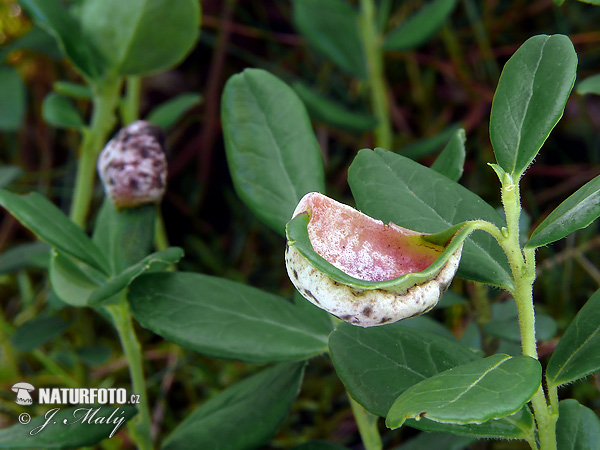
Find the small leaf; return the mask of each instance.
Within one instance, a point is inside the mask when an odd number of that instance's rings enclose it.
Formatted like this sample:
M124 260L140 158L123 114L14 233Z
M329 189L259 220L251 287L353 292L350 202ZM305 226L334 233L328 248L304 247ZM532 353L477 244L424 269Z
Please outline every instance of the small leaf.
M352 397L371 413L385 417L395 398L410 387L450 368L476 360L481 358L464 345L416 328L410 328L397 323L380 327L362 328L341 322L329 337L330 354L338 376Z
M84 121L79 112L72 103L69 98L57 93L50 93L45 97L42 107L42 114L45 121L49 124L59 128L82 129L85 125Z
M492 104L490 123L490 137L498 164L517 181L533 160L550 133L561 117L575 80L577 64L577 56L569 38L563 35L539 35L531 38L525 42L509 60L504 67Z
M415 160L428 156L442 149L456 134L460 128L459 124L454 124L432 137L419 140L403 147L403 148L397 152L401 154L405 157Z
M426 5L396 28L389 33L383 45L383 49L392 50L405 51L415 49L429 40L444 24L456 6L457 0L434 0Z
M303 83L299 82L294 82L292 86L295 91L304 103L311 117L315 120L326 123L338 128L361 132L371 130L377 125L377 119L373 116L365 112L354 111L348 106L328 98L318 93Z
M29 352L51 340L61 335L71 324L58 317L52 316L50 317L40 317L29 320L16 329L11 339L11 345L17 350L23 352Z
M547 382L551 386L560 386L577 380L600 370L600 354L598 350L600 343L600 291L598 289L581 309L567 329L557 345L548 364L546 375Z
M327 348L327 333L319 323L314 323L312 313L282 298L239 283L205 275L179 272L175 273L160 273L140 276L130 285L128 296L134 316L146 328L186 348L210 356L253 362L276 362L305 359L325 352Z
M293 21L295 26L313 48L323 54L348 74L361 78L365 78L367 73L366 66L366 57L360 33L358 12L345 0L328 0L324 2L320 0L293 0Z
M172 247L165 250L151 254L136 264L126 269L115 277L109 280L95 291L87 300L88 304L94 306L100 304L114 296L131 284L133 280L142 274L150 271L154 272L163 270L179 261L183 256L183 250L178 247Z
M454 181L458 181L462 175L463 171L466 154L465 147L466 137L465 130L461 128L455 133L430 168Z
M600 95L600 74L596 74L598 75L591 76L582 81L577 84L576 88L576 92L581 95L592 94Z
M62 58L63 54L59 48L56 39L42 28L38 26L34 26L28 33L14 40L7 44L3 44L2 48L0 51L0 59L4 61L12 51L19 50L29 50L45 54L54 60L58 60Z
M0 189L5 187L23 175L23 171L20 167L14 166L2 166L0 169Z
M163 450L176 450L189 447L192 442L194 448L240 450L262 447L276 432L287 414L300 389L304 371L304 362L293 364L280 364L264 370L230 387L206 402L189 415L172 433L166 440L161 448Z
M202 97L198 94L194 93L184 93L158 106L150 112L146 118L147 121L155 124L165 130L175 125L186 112L187 112L202 101Z
M600 420L594 411L580 404L575 399L568 399L559 402L559 417L556 425L557 447L561 450L596 450L600 441Z
M11 273L24 269L33 268L47 268L50 260L50 255L51 247L46 243L40 241L19 245L8 250L0 255L0 275Z
M350 167L348 180L358 208L366 214L379 219L386 223L391 222L410 229L428 233L436 233L468 220L477 219L487 220L499 227L505 226L502 219L494 209L475 194L444 176L405 157L380 149L373 151L365 149L360 151ZM493 238L486 233L475 231L465 243L458 275L473 280L509 288L512 284L510 270L504 253Z
M93 79L100 77L105 67L105 60L86 36L78 20L63 6L59 0L20 0L20 2L38 25L55 37L64 53L83 74Z
M86 364L90 366L99 366L106 363L109 359L112 352L111 348L107 346L84 346L76 349L77 356Z
M200 12L199 3L195 0L179 0L174 8L172 2L163 0L90 0L83 3L80 14L81 26L86 37L98 49L111 71L123 75L140 75L166 69L180 62L193 47L197 39L200 22Z
M91 100L93 98L93 94L92 89L88 86L70 82L64 81L54 82L53 88L56 93L61 95L79 99Z
M311 127L310 121L302 103L290 87L274 76L262 70L248 69L232 77L227 83L222 99L222 118L227 159L237 193L262 221L281 234L285 234L285 225L289 221L296 206L304 194L313 191L324 191L324 169L320 149Z
M88 266L66 255L54 252L53 256L50 262L49 273L49 277L53 292L61 301L72 306L80 307L88 305L88 300L92 293L104 283L105 279Z
M437 422L424 417L418 420L412 419L408 419L404 424L423 431L432 432L440 432L449 433L460 436L469 436L488 439L517 439L526 440L529 442L535 442L535 426L533 417L527 404L515 414L497 419L489 420L480 424L456 424Z
M124 422L132 418L137 412L134 406L79 406L66 409L58 408L48 408L44 415L33 418L27 425L19 423L0 431L0 440L3 449L22 449L41 448L48 450L70 449L91 446L110 437L112 433L123 429ZM87 415L92 417L99 422L90 424L82 419ZM42 430L35 433L34 430L39 430L48 420L52 420L56 423L48 425ZM100 422L101 417L105 418L105 422ZM116 422L124 418L123 423ZM106 420L112 416L111 421Z
M600 175L587 183L564 201L553 211L549 214L543 222L535 229L525 247L535 248L552 243L565 237L577 230L585 228L600 216Z
M10 66L2 66L0 69L0 130L5 131L17 131L23 123L25 115L26 105L26 88L17 70Z
M421 382L410 388L398 397L388 412L386 425L394 429L400 427L408 418L419 419L424 417L439 422L463 424L479 423L513 414L520 410L524 404L528 402L538 389L541 382L541 367L539 361L527 356L511 357L507 355L498 354L450 369Z
M48 243L60 251L72 256L102 272L108 274L108 263L104 254L85 234L82 229L65 216L54 204L38 193L32 193L22 196L0 189L0 205L6 209L24 226L30 230L42 240Z

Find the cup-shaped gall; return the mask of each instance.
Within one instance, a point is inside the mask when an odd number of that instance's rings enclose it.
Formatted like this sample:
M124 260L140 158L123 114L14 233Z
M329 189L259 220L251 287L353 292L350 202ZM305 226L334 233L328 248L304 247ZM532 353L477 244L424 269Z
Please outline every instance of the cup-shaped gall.
M430 235L406 229L391 223L385 224L319 193L308 193L299 203L286 229L288 239L285 258L288 275L296 288L307 300L345 321L364 327L381 325L422 314L433 308L452 280L459 265L463 243L468 233L457 232L448 234L442 239L428 239Z
M136 121L119 131L113 139L109 141L100 154L98 160L98 171L106 192L117 209L137 207L143 204L160 202L165 192L167 173L167 163L164 148L164 134L158 126L145 121Z

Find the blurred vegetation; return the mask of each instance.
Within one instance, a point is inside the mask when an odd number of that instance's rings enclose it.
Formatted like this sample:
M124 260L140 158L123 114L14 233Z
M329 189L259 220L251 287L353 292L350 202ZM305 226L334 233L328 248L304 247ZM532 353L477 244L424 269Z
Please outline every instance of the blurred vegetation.
M302 83L358 114L370 115L370 101L365 83L346 74L310 47L294 27L290 0L251 1L247 0L203 1L202 35L195 49L177 69L143 78L141 108L142 118L157 105L182 93L197 92L203 100L168 130L169 188L162 207L169 242L187 251L179 269L217 275L292 297L293 288L284 271L283 240L260 223L234 193L225 158L219 120L221 91L228 77L248 67L263 67L291 84ZM487 131L491 102L503 64L524 41L535 34L568 34L579 56L578 80L600 73L600 8L571 0L558 7L550 0L461 0L444 27L426 44L413 51L385 52L385 78L394 135L391 151L418 154L423 141L459 124L467 131L466 164L461 183L494 205L499 205L498 182L486 164L494 159ZM97 387L128 382L127 372L114 331L99 317L86 310L65 308L53 297L43 271L36 269L5 274L0 261L0 424L13 423L20 410L12 401L11 384L22 378L35 385ZM79 81L78 74L62 60L52 39L37 32L14 0L0 1L0 65L16 69L24 86L21 98L17 84L9 105L22 119L17 125L4 126L0 139L0 164L20 167L24 172L12 186L18 192L41 191L64 209L68 208L73 183L78 133L67 129L56 129L43 121L42 103L56 81ZM573 191L600 173L600 96L572 94L564 116L523 181L522 192L525 211L540 221ZM256 369L251 365L213 359L190 353L140 328L154 420L166 434L198 404ZM560 334L600 283L600 240L597 223L563 241L539 251L538 280L535 287L536 309L556 319ZM362 447L343 387L326 357L309 364L302 392L270 448L290 448L308 439L327 439L355 449ZM314 117L314 129L323 150L330 196L353 203L346 181L347 169L358 149L374 146L373 132L346 130L331 124L317 113ZM491 320L491 312L478 307L483 296L500 305L505 294L457 279L451 290L474 301L435 311L432 315L461 337L472 321L483 325ZM13 337L15 328L32 319L57 311L65 323L58 335L34 349L18 350ZM0 223L0 254L33 239L11 216L3 214ZM564 391L595 410L600 411L600 378L590 378L569 386ZM379 6L391 12L385 29L391 29L425 4L423 0L379 1ZM384 446L389 449L416 434L416 430L385 431L382 426ZM102 448L128 448L121 435L102 444ZM540 343L540 357L548 357L556 342L553 338ZM506 448L514 442L475 443L472 448ZM429 166L442 142L417 159ZM499 348L499 340L489 336L483 343L491 349ZM89 114L87 101L79 100L77 106ZM96 211L102 195L99 187L95 199Z

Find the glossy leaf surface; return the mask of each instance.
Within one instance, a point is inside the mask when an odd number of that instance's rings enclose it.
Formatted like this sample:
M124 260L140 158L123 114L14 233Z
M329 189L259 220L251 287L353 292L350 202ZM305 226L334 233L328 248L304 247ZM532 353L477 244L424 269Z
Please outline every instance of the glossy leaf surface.
M513 414L521 409L531 398L540 386L541 380L541 367L538 361L526 356L511 357L507 355L498 354L450 369L417 384L410 388L398 397L388 412L386 423L389 428L399 428L405 420L425 417L438 422L463 424L479 423Z
M345 0L328 0L324 2L320 0L293 0L293 17L294 25L307 40L312 47L321 53L349 74L361 78L366 78L366 57L360 33L358 12Z
M464 345L443 338L428 332L398 324L388 325L381 327L362 328L341 322L331 334L329 340L330 354L338 375L353 398L371 413L384 417L398 395L417 383L453 367L479 359L477 355Z
M428 41L443 25L455 8L457 0L433 0L389 33L383 45L383 49L405 51L414 49Z
M350 167L349 174L349 183L358 208L363 212L386 223L391 222L409 229L430 233L440 232L464 221L475 219L483 219L493 223L500 227L504 225L503 220L494 209L475 194L444 176L405 157L380 149L373 150L361 150ZM486 233L475 231L465 243L458 275L470 279L504 287L511 286L511 275L505 255L494 239Z
M600 370L600 332L600 290L595 292L581 309L567 329L557 345L548 364L546 375L547 381L550 385L557 386L575 381L588 375Z
M222 118L228 163L237 193L262 221L281 234L285 234L285 227L299 201L306 193L314 191L324 192L324 171L321 153L304 106L292 89L276 77L262 70L249 69L232 77L227 83L222 99Z
M162 336L191 350L211 356L253 362L274 362L307 359L327 350L327 333L318 322L313 321L313 313L282 298L248 286L221 278L189 273L160 273L140 276L130 285L128 297L134 316L143 326Z
M304 368L304 363L278 365L264 370L230 387L206 402L193 412L175 429L162 446L162 450L176 450L189 447L191 442L195 448L239 450L261 447L274 435L287 414L300 389Z
M528 39L507 62L503 70L492 104L490 123L490 137L498 164L516 181L531 163L561 116L575 80L577 64L577 56L569 38L563 35L539 35Z
M597 176L582 187L564 201L535 229L526 245L527 247L534 248L549 244L565 237L577 230L587 227L589 225L600 216L600 176Z
M466 139L465 130L461 128L455 133L431 166L432 169L454 181L458 181L462 175L466 156L465 145Z

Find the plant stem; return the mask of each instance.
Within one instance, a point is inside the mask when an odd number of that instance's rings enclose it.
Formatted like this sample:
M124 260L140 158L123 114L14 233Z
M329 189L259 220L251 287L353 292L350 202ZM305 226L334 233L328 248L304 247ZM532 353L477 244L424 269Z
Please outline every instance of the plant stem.
M107 309L111 315L119 336L124 353L128 362L131 380L134 393L140 396L140 404L137 405L138 413L131 421L131 432L133 440L136 442L139 450L149 450L153 449L151 437L151 422L149 410L149 405L143 369L143 359L140 345L137 339L128 305L124 297L122 302L116 305L107 306Z
M126 92L120 110L123 125L128 125L139 119L139 109L141 94L141 77L131 76L126 78Z
M535 278L535 256L534 249L526 249L522 253L519 241L519 218L521 211L519 185L512 180L510 176L505 175L502 180L502 187L501 194L507 222L507 230L500 244L505 252L510 265L514 281L514 287L512 293L517 305L523 355L538 359L535 331L535 317L533 301L533 285ZM558 416L556 408L548 405L542 385L541 385L531 400L538 429L539 438L542 450L556 450L557 445L555 427Z
M392 147L392 132L390 119L389 106L387 99L383 67L383 52L381 46L381 37L377 30L375 8L373 0L361 0L361 31L363 44L366 56L368 81L371 92L371 102L373 111L378 121L377 127L375 130L375 145L391 151Z
M82 142L79 153L79 158L70 216L75 223L83 228L90 205L93 193L97 158L115 122L114 114L118 101L122 82L121 78L106 80L102 85L94 86L93 111L90 126L84 130Z
M348 394L348 396L351 406L365 450L382 450L382 443L377 425L378 417L368 412Z

